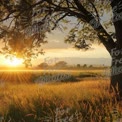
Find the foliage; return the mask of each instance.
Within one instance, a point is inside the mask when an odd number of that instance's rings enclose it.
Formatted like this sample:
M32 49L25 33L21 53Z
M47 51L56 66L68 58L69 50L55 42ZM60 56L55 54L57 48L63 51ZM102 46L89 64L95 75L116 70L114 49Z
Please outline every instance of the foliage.
M83 66L84 68L87 67L87 64L84 64Z
M44 63L39 64L38 67L39 68L47 68L48 66L48 64L44 62Z
M56 68L62 68L67 66L67 62L63 61L60 61L58 62L54 65Z
M78 69L80 67L82 66L79 64L77 64Z
M92 43L98 41L98 37L100 40L100 42L102 42L106 48L110 51L110 46L114 46L114 41L112 38L113 32L111 32L111 36L105 29L106 28L107 29L111 23L112 23L110 18L107 22L102 21L102 16L108 12L108 15L110 15L110 10L111 10L110 6L110 2L101 0L97 1L93 0L80 0L82 1L76 0L38 0L40 1L32 0L1 0L0 5L0 10L1 14L0 19L0 34L1 40L5 43L5 47L3 49L2 53L15 55L18 57L22 57L26 60L25 62L26 66L30 66L29 62L31 62L31 58L33 58L37 57L39 53L43 54L43 50L41 49L41 45L47 42L46 39L46 34L49 33L56 28L58 28L61 30L65 30L68 26L69 34L66 39L65 42L72 43L76 48L81 49L85 49L85 50L89 49Z

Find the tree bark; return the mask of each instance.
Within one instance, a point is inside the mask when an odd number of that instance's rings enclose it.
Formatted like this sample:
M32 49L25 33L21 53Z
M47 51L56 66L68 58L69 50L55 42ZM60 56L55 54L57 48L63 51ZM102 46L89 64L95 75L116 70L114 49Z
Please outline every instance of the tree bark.
M115 48L113 49L112 50L111 55L112 53L112 58L111 73L111 77L110 90L114 92L116 96L117 100L122 100L122 50Z
M120 100L121 99L122 101L122 6L121 8L122 4L122 0L112 0L111 5L113 12L113 21L115 29L116 39L116 48L112 49L111 54L112 58L111 69L111 79L110 90L114 90L115 93L118 100Z

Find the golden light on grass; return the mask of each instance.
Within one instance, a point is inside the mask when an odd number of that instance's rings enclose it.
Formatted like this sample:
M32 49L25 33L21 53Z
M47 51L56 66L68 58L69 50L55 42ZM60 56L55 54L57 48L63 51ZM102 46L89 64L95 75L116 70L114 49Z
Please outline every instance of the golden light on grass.
M17 67L22 65L24 60L16 57L12 57L12 59L8 58L6 58L5 63L6 66L11 67Z

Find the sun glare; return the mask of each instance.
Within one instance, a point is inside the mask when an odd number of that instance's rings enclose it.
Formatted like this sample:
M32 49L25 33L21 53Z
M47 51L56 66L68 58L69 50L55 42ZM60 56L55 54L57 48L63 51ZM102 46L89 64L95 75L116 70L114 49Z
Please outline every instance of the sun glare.
M6 59L5 64L10 67L16 67L22 65L23 61L23 59L17 58L15 57L11 59L9 58Z

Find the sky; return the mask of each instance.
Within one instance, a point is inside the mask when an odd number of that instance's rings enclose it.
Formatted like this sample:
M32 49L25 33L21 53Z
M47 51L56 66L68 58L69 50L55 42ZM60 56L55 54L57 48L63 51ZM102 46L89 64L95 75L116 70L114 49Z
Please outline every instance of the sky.
M101 43L100 45L97 44L93 44L91 48L92 49L86 50L88 51L79 50L75 49L72 44L63 43L65 42L63 41L65 37L63 39L63 37L62 33L57 32L59 33L57 35L59 36L54 36L54 38L50 38L49 42L47 43L49 44L45 44L44 47L45 52L46 52L44 57L50 56L53 57L75 57L90 58L102 58L100 57L108 58L109 56L108 52L106 50Z
M102 44L98 44L98 43L92 45L91 49L87 50L88 51L79 50L75 49L74 46L75 45L65 43L64 41L66 37L66 35L60 31L55 31L55 32L49 35L48 36L48 43L44 45L43 44L43 49L44 49L46 53L45 52L45 56L40 56L43 57L49 56L54 57L74 57L89 58L102 58L102 57L106 58L110 58L110 57L104 46Z
M54 33L49 34L47 39L48 41L48 43L43 46L44 52L45 50L45 55L42 55L38 57L37 62L39 63L45 61L45 58L49 57L51 58L60 57L64 58L62 57L83 58L94 58L94 62L96 57L100 59L102 58L106 58L110 59L111 58L109 54L105 48L102 44L93 44L90 50L86 51L80 50L76 50L78 49L73 48L73 45L65 43L64 42L65 39L67 35L67 31L63 32L58 30L54 31L52 32ZM110 16L111 13L106 13L101 19L101 23L109 21L111 17ZM113 29L115 28L111 26L107 31L112 31L110 32L116 31ZM73 20L74 23L72 23L72 25L67 25L68 28L71 28L71 26L75 23L74 21L76 20ZM73 63L75 63L74 61ZM109 62L108 64L110 64ZM90 63L90 60L89 61Z
M109 54L102 44L93 44L91 48L92 49L86 50L88 51L79 50L75 49L72 44L68 44L64 42L65 37L66 39L66 34L64 32L58 31L54 31L53 33L49 34L48 35L48 39L47 37L48 43L45 44L41 47L44 49L45 53L44 55L40 55L37 59L32 60L33 67L34 66L41 64L39 63L45 62L45 61L48 57L48 60L52 60L56 58L68 58L68 57L73 59L74 58L79 58L83 59L84 57L84 59L89 58L94 58L94 62L95 62L95 58L110 58L110 55ZM0 66L6 66L6 65L8 62L4 57L3 55L0 55ZM76 60L72 61L72 64L78 63L75 61ZM88 62L88 60L87 59L87 63L88 63L90 63L90 59L89 62ZM95 63L98 64L98 62ZM82 59L81 62L82 64ZM20 65L23 66L25 65Z
M88 62L87 58L94 58L94 63L96 59L100 59L104 58L111 59L110 55L109 54L105 48L102 44L93 44L90 50L86 51L80 50L75 50L77 49L73 48L73 45L64 43L64 41L67 35L67 31L63 32L58 30L54 31L52 32L54 33L49 34L47 39L48 41L48 43L43 46L44 52L45 50L45 55L42 55L38 57L37 61L38 65L39 63L45 61L45 58L52 58L59 57L66 58L64 57L77 58L81 58L81 63L83 58L85 59L85 57L88 63L90 63L90 59L89 62ZM107 22L110 21L111 17L111 12L109 13L105 13L101 19L101 23ZM112 26L106 30L109 32L113 32L115 31L113 26ZM73 19L73 22L72 25L69 25L67 23L67 28L72 28L70 27L74 25L73 24L75 24L75 19ZM107 63L107 65L112 65L109 63L111 62ZM73 64L77 62L72 62ZM95 63L98 64L98 62Z
M90 50L86 51L74 49L72 44L68 44L63 41L65 40L67 33L67 31L63 32L58 30L53 31L50 35L49 33L47 36L47 40L49 42L42 46L43 50L44 48L45 53L44 55L40 55L37 59L32 60L33 67L34 66L38 65L43 62L44 62L46 58L51 59L60 58L58 57L63 58L72 58L71 61L74 58L80 58L84 59L89 58L93 58L95 63L95 57L96 58L99 59L105 58L109 58L110 60L110 56L109 54L105 48L102 44L93 44ZM5 59L3 55L0 55L0 66L6 66L6 65L8 61ZM108 15L105 15L103 18L106 22L109 17L108 16ZM75 61L71 62L73 63L73 64L78 62ZM110 30L113 30L113 28L110 28ZM99 63L97 62L96 62L97 65ZM70 26L67 27L71 28ZM90 64L90 59L89 62ZM22 66L24 66L23 64ZM88 60L87 61L88 63Z

